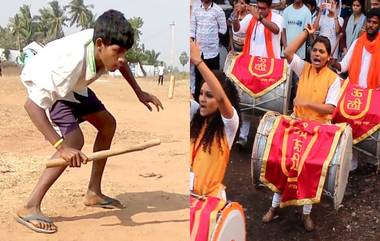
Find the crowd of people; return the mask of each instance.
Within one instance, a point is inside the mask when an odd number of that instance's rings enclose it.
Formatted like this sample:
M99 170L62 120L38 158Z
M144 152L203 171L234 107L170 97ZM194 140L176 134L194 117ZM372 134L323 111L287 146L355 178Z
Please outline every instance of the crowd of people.
M380 87L380 32L380 0L372 0L368 6L361 0L296 0L292 1L278 0L259 0L255 1L243 0L222 1L203 0L191 2L191 17L190 30L192 62L191 71L191 86L192 102L191 139L192 153L191 166L199 168L192 169L194 193L198 195L209 195L226 196L215 189L222 185L223 177L227 166L231 140L236 139L236 143L243 147L246 145L249 131L250 119L243 111L240 115L239 107L230 105L240 100L238 96L225 94L235 91L236 86L225 84L230 80L222 74L208 70L224 70L224 52L248 53L252 56L259 56L286 60L292 72L293 92L290 99L294 106L293 113L296 118L327 123L331 122L332 115L338 102L342 80L348 77L349 81L363 88L376 89ZM275 193L271 207L261 220L265 223L272 221L280 202L281 193ZM315 225L310 216L312 205L303 205L303 224L307 231L315 231ZM236 128L236 119L240 117L240 135ZM213 147L219 147L221 157L217 158L218 150Z

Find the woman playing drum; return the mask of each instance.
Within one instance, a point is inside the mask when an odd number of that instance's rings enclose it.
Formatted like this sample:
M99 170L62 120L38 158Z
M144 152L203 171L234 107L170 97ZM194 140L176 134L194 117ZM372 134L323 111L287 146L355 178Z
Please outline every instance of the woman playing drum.
M191 148L191 157L190 161L191 169L190 180L191 190L195 195L220 197L224 192L224 187L222 184L229 158L229 153L239 126L239 118L238 111L239 99L237 91L232 82L221 72L213 72L205 65L200 56L200 51L198 45L190 40L191 62L198 68L204 80L200 90L199 103L191 100L191 122L190 126Z
M312 44L311 55L311 63L305 61L295 54L296 50L304 43L309 35L314 33L315 29L309 24L304 30L285 50L284 54L291 68L299 77L298 87L296 97L294 100L294 113L296 118L304 120L313 120L325 123L330 121L339 97L340 84L340 80L336 74L329 69L327 65L330 59L331 50L331 46L329 41L326 37L318 36ZM272 221L280 204L281 197L281 193L275 193L272 200L272 206L264 216L261 220L265 223ZM310 216L312 205L308 204L303 206L303 220L304 226L307 231L313 231L315 227L314 223Z

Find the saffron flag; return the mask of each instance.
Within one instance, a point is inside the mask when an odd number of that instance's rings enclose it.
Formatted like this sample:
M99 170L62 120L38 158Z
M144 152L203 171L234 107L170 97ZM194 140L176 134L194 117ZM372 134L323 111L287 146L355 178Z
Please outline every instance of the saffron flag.
M345 124L332 125L328 124L323 124L313 121L306 121L296 120L284 115L277 118L271 131L269 134L264 153L262 166L260 176L260 180L274 192L282 193L282 199L279 206L312 204L320 202L322 192L329 165L334 155L339 139L345 128Z
M347 122L352 128L353 140L353 144L359 143L378 130L380 126L380 110L377 106L380 102L380 90L362 88L353 84L346 80L342 86L340 99L333 115L333 123L340 123Z
M287 69L287 65L283 59L278 59L255 56L250 55L241 53L241 54L235 56L229 55L230 58L232 58L231 64L225 68L226 75L232 79L236 84L246 92L252 96L256 98L262 96L282 83L286 80Z

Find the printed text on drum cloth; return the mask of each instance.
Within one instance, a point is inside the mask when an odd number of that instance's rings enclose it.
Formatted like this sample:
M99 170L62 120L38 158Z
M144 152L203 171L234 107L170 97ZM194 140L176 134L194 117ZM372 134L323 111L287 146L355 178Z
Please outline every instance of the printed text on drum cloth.
M287 116L279 116L276 120L274 126L268 138L263 158L263 163L260 180L269 187L272 191L282 193L281 206L311 204L319 202L323 188L328 167L340 137L344 129L345 125L325 125L312 121L304 121L294 120Z

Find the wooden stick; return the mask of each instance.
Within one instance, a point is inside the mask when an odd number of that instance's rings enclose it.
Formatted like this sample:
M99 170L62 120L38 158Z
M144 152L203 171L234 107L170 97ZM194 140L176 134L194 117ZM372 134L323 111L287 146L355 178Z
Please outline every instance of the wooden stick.
M105 150L97 152L95 152L87 156L89 160L87 161L95 161L104 159L108 157L119 155L126 153L137 151L140 151L160 144L160 139L154 139L143 143L134 145L132 146L117 150ZM68 164L64 159L60 158L56 159L53 159L48 161L46 165L47 168L54 167L63 166L67 166Z
M174 97L175 80L175 78L172 74L170 77L169 89L168 98L171 99Z

